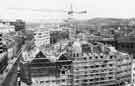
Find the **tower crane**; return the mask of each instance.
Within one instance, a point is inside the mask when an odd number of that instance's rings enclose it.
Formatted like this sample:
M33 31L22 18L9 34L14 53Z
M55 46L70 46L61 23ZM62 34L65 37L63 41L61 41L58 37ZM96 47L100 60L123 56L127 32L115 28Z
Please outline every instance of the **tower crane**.
M79 29L77 22L79 21L73 18L74 15L72 14L77 14L82 15L80 14L85 14L88 12L85 10L79 11L73 10L72 4L70 4L70 9L68 10L54 9L38 9L24 8L9 8L9 10L13 10L22 11L20 10L25 11L39 12L48 12L61 13L66 13L68 16L68 18L64 19L64 22L68 23L69 24L71 25L69 26L73 26L75 28L74 31L76 34L78 27Z
M68 11L67 12L68 15L77 14L86 14L88 12L86 10L82 11L74 11L72 7L72 3L70 6L70 10Z
M86 14L88 12L85 10L81 11L77 11L73 10L72 4L70 4L70 9L68 10L54 9L42 9L44 8L40 9L36 9L26 8L7 8L10 10L25 11L29 11L40 12L53 12L56 13L54 12L61 13L59 12L64 13L65 13L70 16L68 19L72 19L73 18L73 14Z

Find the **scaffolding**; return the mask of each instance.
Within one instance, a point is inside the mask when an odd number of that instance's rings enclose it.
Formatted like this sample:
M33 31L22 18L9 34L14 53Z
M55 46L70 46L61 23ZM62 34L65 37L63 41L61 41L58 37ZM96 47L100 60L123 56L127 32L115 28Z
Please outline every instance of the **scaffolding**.
M129 55L127 54L123 54L119 52L112 53L110 50L108 53L104 52L99 53L93 52L92 46L95 46L91 44L92 45L87 45L92 47L87 50L86 50L82 49L82 52L83 53L74 52L74 51L70 53L70 55L61 54L61 55L57 61L55 62L51 62L46 58L38 58L34 59L32 64L30 65L32 66L31 69L33 78L36 77L46 77L46 79L44 80L39 81L40 84L43 83L47 85L48 86L90 86L119 86L117 85L123 86L122 82L123 83L127 82L130 83L131 79L131 59ZM105 49L100 49L103 50L107 50ZM105 48L103 45L102 48L104 47ZM66 54L68 54L67 51ZM84 53L83 50L85 51ZM75 50L74 48L73 50Z

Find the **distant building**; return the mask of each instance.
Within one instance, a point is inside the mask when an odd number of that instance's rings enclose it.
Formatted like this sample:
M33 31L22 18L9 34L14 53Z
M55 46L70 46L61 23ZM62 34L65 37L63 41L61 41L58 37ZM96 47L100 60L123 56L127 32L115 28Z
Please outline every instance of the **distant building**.
M15 31L20 31L25 30L25 22L23 20L17 19L19 20L14 21L16 22L10 23L15 26Z
M39 27L38 30L35 31L35 35L34 35L36 47L37 45L38 47L42 45L50 44L50 33L49 29L51 28L47 28L43 25Z
M0 34L0 74L2 74L8 64L8 58L7 49L5 45L4 45L2 41L3 41L2 38L2 34Z
M8 59L10 60L15 57L18 51L17 50L17 43L14 41L10 42L7 46L6 44L8 55Z
M129 55L124 53L119 52L112 47L108 47L96 45L94 48L94 45L88 44L90 45L84 44L88 46L87 47L83 48L82 53L73 53L73 59L74 57L73 64L73 73L72 73L74 78L73 81L74 86L78 86L79 85L84 86L88 85L95 86L99 85L108 86L118 86L118 84L122 84L119 86L123 86L124 82L126 82L130 83L131 79L131 59ZM87 52L84 52L85 48L86 49ZM89 46L91 47L88 47Z
M57 41L61 41L60 40L63 36L63 39L68 39L69 38L69 34L71 30L70 28L56 26L52 25L53 26L44 24L42 25L41 25L38 27L37 28L35 31L35 37L34 35L35 39L35 44L38 46L50 44L56 43Z
M60 41L67 39L69 39L69 32L67 31L62 30L64 31L52 31L50 34L50 44L54 44Z
M133 55L133 58L135 58L135 40L134 42L135 38L134 36L120 36L122 37L117 37L116 39L117 43L116 48L121 51L128 52L128 53Z
M3 77L4 77L3 74L8 65L8 59L7 52L3 52L1 53L0 54L0 75L2 75L0 78ZM1 78L0 82L1 80L2 80ZM2 83L0 83L0 84L1 84Z
M8 24L4 24L0 23L0 33L7 34L5 33L14 32L15 31L15 27Z

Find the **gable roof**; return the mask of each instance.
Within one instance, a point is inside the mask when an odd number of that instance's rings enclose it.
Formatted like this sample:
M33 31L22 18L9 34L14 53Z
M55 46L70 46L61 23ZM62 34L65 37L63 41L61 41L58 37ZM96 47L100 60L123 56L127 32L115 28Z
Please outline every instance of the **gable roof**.
M43 53L42 51L39 51L36 56L35 58L46 58L46 57Z

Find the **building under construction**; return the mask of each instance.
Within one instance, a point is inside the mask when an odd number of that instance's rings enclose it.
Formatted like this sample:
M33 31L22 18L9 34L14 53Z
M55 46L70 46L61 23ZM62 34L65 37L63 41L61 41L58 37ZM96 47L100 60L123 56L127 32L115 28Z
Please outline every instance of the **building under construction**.
M118 86L118 84L122 85L126 82L130 82L131 78L131 59L129 55L127 54L116 51L113 47L105 46L101 44L95 44L97 45L89 44L83 44L82 53L74 53L73 69L73 73L74 79L73 77L74 84L73 82L74 86L114 86L114 85Z
M131 56L130 56L126 53L124 53L117 51L114 47L97 43L90 43L82 41L73 41L75 42L70 42L66 47L64 51L65 52L60 52L60 53L56 58L54 57L56 60L50 60L51 56L50 57L46 56L41 50L36 56L36 57L32 62L31 66L32 77L34 80L33 86L39 86L43 85L48 86L122 86L126 83L130 83L131 79Z

